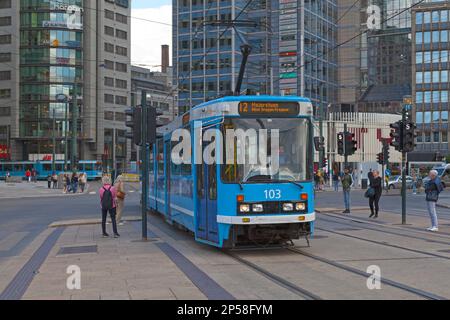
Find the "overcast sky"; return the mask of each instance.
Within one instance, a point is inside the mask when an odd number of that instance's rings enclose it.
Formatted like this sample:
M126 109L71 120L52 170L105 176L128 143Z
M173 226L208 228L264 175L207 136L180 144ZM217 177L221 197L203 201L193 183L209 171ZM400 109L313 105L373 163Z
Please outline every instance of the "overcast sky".
M165 25L131 18L131 25L132 31L131 37L132 51L131 56L132 64L139 65L155 70L159 67L153 67L161 64L161 44L167 44L172 46L172 27ZM172 24L172 8L171 6L172 0L132 0L132 12L130 16L160 22L168 24Z

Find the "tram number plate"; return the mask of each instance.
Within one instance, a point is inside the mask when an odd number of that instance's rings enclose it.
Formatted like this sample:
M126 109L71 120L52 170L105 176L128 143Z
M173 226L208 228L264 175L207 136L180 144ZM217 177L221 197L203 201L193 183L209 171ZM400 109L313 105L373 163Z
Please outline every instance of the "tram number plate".
M283 116L298 116L299 112L299 104L295 102L241 102L239 105L239 113L241 116L254 117L260 117Z
M282 198L282 194L281 190L277 189L272 189L270 190L266 190L264 191L265 195L265 198L268 199L272 200L275 199L280 199Z

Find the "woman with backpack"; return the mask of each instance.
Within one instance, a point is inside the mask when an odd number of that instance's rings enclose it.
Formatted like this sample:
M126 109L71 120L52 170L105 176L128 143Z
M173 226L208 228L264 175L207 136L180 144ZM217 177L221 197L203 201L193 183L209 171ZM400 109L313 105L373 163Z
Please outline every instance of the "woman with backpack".
M119 238L120 236L117 231L116 214L116 210L117 204L116 200L117 198L117 194L116 190L112 184L111 178L108 176L104 176L102 179L103 186L99 190L101 206L102 214L102 230L104 239L110 235L106 232L106 222L108 211L110 216L113 228L114 238Z
M440 194L443 190L443 185L440 179L436 170L431 170L429 173L430 180L426 183L425 190L426 197L427 207L431 220L432 226L426 230L433 232L438 232L438 220L436 210L436 204L438 200Z

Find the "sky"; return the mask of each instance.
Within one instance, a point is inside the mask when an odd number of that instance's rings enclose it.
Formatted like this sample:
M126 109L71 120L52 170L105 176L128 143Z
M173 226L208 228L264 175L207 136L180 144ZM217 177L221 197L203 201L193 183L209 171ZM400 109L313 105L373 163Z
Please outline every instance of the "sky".
M152 69L153 70L158 70L161 63L161 44L167 44L172 46L172 30L171 26L135 19L138 18L160 22L168 24L172 24L172 0L132 0L131 25L131 56L132 64Z

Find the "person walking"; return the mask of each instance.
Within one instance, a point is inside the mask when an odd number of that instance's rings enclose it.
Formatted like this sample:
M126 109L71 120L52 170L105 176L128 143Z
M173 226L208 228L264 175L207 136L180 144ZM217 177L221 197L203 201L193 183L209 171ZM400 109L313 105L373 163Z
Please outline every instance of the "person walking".
M65 189L64 193L70 193L71 191L71 180L68 174L65 174Z
M383 184L382 178L380 177L378 169L373 171L369 172L368 178L369 178L370 183L370 187L372 190L371 194L369 196L369 205L371 212L371 216L370 214L369 218L378 218L379 210L379 201L381 197L383 188L382 184Z
M74 194L77 193L78 189L78 185L79 179L76 173L73 173L71 179L71 183L72 191Z
M5 180L5 184L6 183L10 182L8 181L10 177L10 172L8 172L10 171L6 172Z
M37 182L37 173L35 169L33 168L31 172L31 181L35 183Z
M431 220L432 226L426 230L433 232L438 232L438 221L436 209L436 204L439 198L439 194L443 191L444 188L436 170L431 170L429 173L430 180L426 183L425 190L426 197L427 207Z
M351 213L350 208L350 191L353 184L353 179L351 174L350 173L348 168L344 168L344 174L341 180L342 185L343 189L344 201L345 209L342 213L347 214Z
M85 193L84 192L87 182L87 177L86 173L82 173L80 176L79 180L79 184L81 193Z
M417 193L417 176L414 170L412 170L412 184L413 194L416 195Z
M334 171L332 176L333 186L334 187L334 191L337 192L339 191L339 173L336 171Z
M29 170L27 170L25 174L26 178L29 184L31 181L31 171Z
M124 207L126 194L125 189L124 183L122 175L119 175L114 183L114 186L117 192L117 207L116 212L117 210L116 220L119 226L121 226L124 224L122 220L122 218Z
M50 174L49 173L47 177L48 189L51 189L52 185L52 175Z
M57 189L58 187L58 177L56 173L54 171L52 175L53 189Z
M103 186L99 190L102 214L102 231L104 239L110 235L106 232L106 222L108 211L110 216L113 228L114 238L119 238L120 236L117 230L116 216L117 198L117 193L115 188L112 184L111 178L109 176L105 176L102 178L102 182Z

